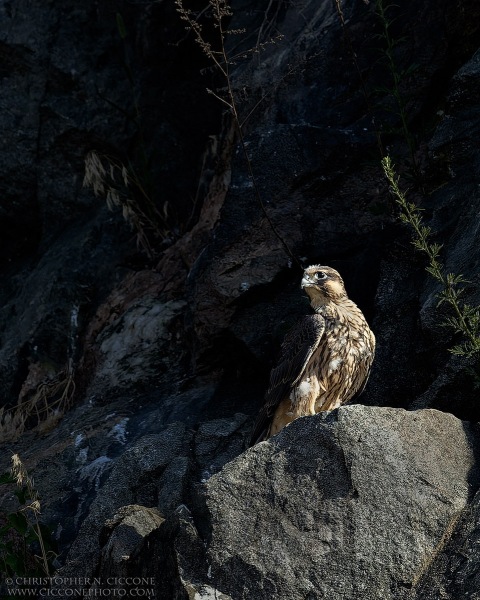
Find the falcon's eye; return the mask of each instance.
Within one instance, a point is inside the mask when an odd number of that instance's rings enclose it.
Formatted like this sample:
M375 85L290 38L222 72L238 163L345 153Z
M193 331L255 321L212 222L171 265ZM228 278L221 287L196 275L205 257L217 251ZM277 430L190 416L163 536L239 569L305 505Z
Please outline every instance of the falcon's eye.
M327 278L327 274L326 273L322 271L319 271L315 273L314 276L317 281L325 280Z

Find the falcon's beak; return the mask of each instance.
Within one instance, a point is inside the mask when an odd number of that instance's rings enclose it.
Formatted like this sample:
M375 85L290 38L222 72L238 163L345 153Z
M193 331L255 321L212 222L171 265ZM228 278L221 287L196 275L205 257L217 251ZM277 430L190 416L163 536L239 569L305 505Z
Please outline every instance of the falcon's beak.
M310 287L314 285L314 282L311 280L309 275L308 274L304 274L304 275L301 282L301 289L305 288L306 287Z

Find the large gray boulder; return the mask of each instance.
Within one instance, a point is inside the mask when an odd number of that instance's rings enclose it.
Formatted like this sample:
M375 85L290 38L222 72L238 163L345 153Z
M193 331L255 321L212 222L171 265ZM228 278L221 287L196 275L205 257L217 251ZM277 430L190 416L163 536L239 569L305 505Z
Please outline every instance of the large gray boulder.
M217 592L233 599L245 598L287 600L327 598L331 600L398 600L411 597L437 555L450 537L462 512L471 500L480 482L480 472L476 467L480 441L474 427L449 415L433 410L410 412L400 409L366 407L357 405L297 420L270 441L259 444L228 464L206 483L206 505L209 522L208 548L206 552L204 580L200 582L197 558L189 581L189 566L181 549L176 548L184 589L191 595L192 585L199 597Z

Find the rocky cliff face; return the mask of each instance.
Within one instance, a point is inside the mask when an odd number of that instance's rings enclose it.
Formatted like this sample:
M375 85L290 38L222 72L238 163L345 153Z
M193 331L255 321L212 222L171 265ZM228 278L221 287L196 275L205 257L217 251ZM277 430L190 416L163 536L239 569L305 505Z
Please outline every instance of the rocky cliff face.
M235 131L220 102L204 91L224 86L179 20L173 2L28 2L0 2L1 107L0 215L1 247L0 364L2 467L7 469L10 449L18 452L35 479L43 504L42 520L50 524L59 545L58 571L66 577L107 577L137 574L156 579L152 588L157 598L449 598L478 598L478 430L478 378L475 361L452 356L448 350L457 340L440 322L435 285L399 220L381 171L379 144L391 154L439 243L447 270L466 275L466 301L480 304L478 230L480 46L479 9L477 2L404 2L388 14L396 67L414 149L415 170L392 96L392 74L384 61L385 34L375 3L233 1L230 29L246 29L229 39L229 52L240 55L231 68L247 150L268 218L259 205ZM327 263L342 272L350 296L361 306L379 342L374 368L361 404L292 424L278 438L243 452L282 336L308 306L299 289L300 270L296 264ZM137 232L82 184L85 155L92 150L134 170L161 220L158 231L144 226L150 252L136 246ZM216 31L203 12L204 33L213 44ZM119 190L141 203L138 186ZM12 508L8 489L3 495L5 511ZM247 49L274 38L253 55Z

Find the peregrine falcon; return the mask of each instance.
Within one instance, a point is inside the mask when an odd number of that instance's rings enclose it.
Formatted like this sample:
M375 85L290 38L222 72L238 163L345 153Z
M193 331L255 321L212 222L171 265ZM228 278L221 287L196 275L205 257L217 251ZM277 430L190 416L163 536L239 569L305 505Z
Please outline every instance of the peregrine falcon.
M298 417L334 409L358 396L363 390L367 382L375 351L375 337L358 306L348 298L342 278L336 270L327 266L314 265L305 269L301 285L309 297L314 313L303 317L287 335L282 345L279 361L270 373L270 382L263 407L257 419L250 441L251 445L269 438Z

